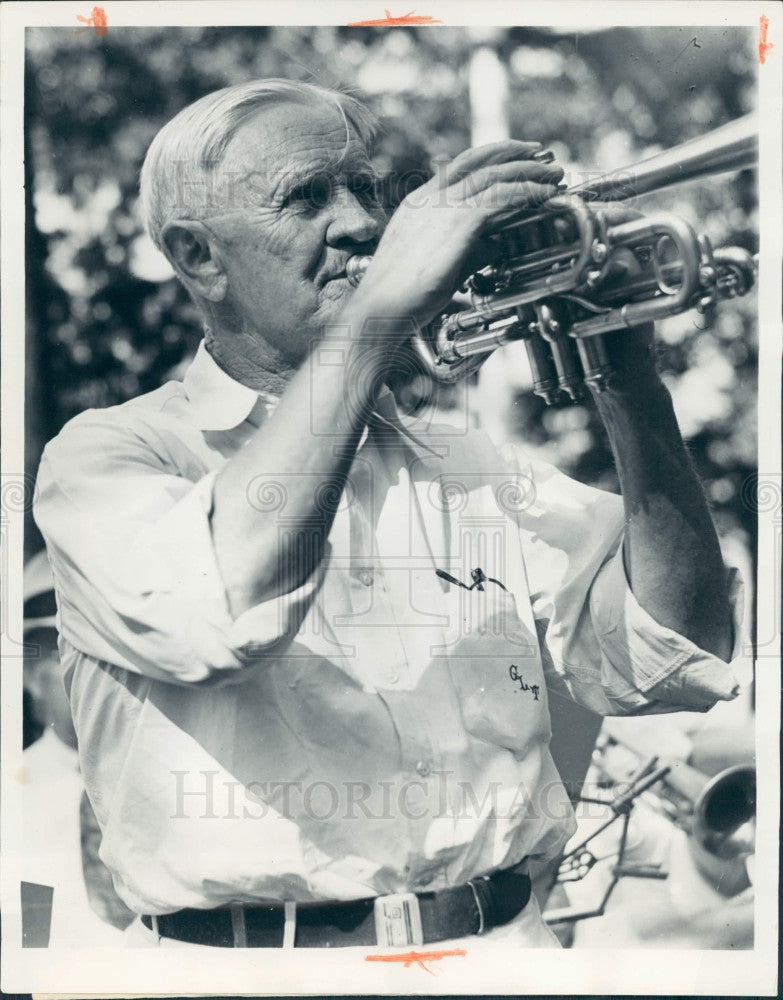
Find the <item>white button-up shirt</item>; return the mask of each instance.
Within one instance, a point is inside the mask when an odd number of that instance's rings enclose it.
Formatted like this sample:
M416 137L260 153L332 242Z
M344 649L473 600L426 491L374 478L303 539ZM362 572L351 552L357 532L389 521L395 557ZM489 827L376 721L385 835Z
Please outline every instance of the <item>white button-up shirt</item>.
M137 912L162 913L185 907L214 907L229 901L343 899L453 885L532 856L554 856L575 829L571 808L549 753L549 698L570 697L603 714L702 709L737 692L732 668L656 622L638 605L627 584L622 561L622 499L573 482L554 469L511 450L500 455L485 435L400 419L389 394L382 398L358 449L320 567L302 587L231 618L209 530L213 483L219 468L247 442L275 404L224 374L202 346L185 378L123 405L78 415L45 450L38 481L37 520L46 540L56 582L62 655L78 739L83 778L103 832L102 854L122 898ZM247 499L286 529L286 494L273 469L259 469ZM489 579L470 590L477 568Z

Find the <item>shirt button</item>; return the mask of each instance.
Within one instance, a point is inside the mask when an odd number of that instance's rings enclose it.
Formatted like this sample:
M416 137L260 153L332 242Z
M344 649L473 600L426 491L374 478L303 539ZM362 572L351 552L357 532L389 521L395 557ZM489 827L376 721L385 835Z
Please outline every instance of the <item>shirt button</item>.
M369 587L373 584L373 575L369 570L364 570L358 573L358 578L362 584Z
M419 760L416 765L415 768L418 774L422 777L428 776L431 772L431 767L430 763L424 760Z

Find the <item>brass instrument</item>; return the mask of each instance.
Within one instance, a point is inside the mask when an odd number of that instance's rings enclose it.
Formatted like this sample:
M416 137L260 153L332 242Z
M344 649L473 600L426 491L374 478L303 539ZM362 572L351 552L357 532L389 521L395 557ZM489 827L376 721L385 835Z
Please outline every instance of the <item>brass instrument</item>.
M748 761L730 764L711 776L678 758L646 757L644 748L626 731L616 730L600 739L596 757L600 773L621 786L620 805L631 794L641 793L645 803L688 834L688 846L696 867L709 884L725 896L732 896L750 886L746 861L755 851L756 805L756 767ZM632 777L628 778L626 771L628 755L639 762ZM732 756L727 747L725 758L728 763Z
M756 116L747 116L663 153L565 191L492 236L500 253L497 261L470 276L466 286L472 307L442 316L427 336L418 332L411 341L428 374L436 381L453 383L476 369L497 346L521 339L525 345L533 376L533 390L551 405L564 392L574 400L581 396L583 382L601 392L613 370L602 335L694 309L705 312L722 299L746 294L755 282L756 263L751 253L736 247L715 249L681 217L660 211L614 226L594 203L626 200L685 181L753 166L758 161ZM345 273L356 286L373 258L358 254L350 259ZM554 158L544 149L534 157L545 163Z
M596 803L607 808L607 819L567 851L560 860L556 881L566 883L583 880L601 859L593 853L594 838L618 821L621 825L617 850L606 856L614 858L609 882L592 905L545 910L545 920L551 924L577 921L602 915L617 884L622 877L666 879L670 873L660 862L633 860L627 853L629 823L637 801L642 801L688 834L687 846L695 867L709 885L728 899L751 887L747 861L755 852L756 812L756 769L751 763L733 764L711 777L680 760L644 756L644 751L619 734L605 734L598 742L594 755L599 787L611 786L614 790L609 798L580 794L582 803ZM627 774L628 753L637 762L632 772Z
M745 860L755 852L756 802L756 768L749 764L732 765L710 778L688 765L679 764L670 768L661 783L659 802L665 814L689 834L688 845L696 867L708 882L723 895L731 897L750 886Z

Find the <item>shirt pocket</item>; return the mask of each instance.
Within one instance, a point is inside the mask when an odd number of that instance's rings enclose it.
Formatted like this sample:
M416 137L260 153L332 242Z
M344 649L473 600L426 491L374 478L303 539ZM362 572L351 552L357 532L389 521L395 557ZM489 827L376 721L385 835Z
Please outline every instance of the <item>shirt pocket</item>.
M449 619L444 650L467 732L474 737L522 756L532 745L548 741L551 734L547 696L537 637L519 616L513 595L492 583L485 583L485 591L452 588L448 597Z

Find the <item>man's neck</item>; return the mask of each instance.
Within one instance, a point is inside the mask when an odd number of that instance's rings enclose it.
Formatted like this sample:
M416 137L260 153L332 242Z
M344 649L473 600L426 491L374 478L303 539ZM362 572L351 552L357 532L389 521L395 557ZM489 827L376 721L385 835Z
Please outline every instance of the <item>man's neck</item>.
M232 339L231 347L227 348L225 342L208 334L206 338L206 348L219 367L239 383L259 392L266 392L278 396L282 395L297 369L283 359L274 356L267 345L247 335L235 335Z
M282 396L297 370L297 366L276 354L265 342L246 334L233 334L228 349L225 340L216 336L207 328L205 339L205 345L208 352L219 367L237 382L260 393L264 392L278 397ZM383 390L388 390L384 379Z

